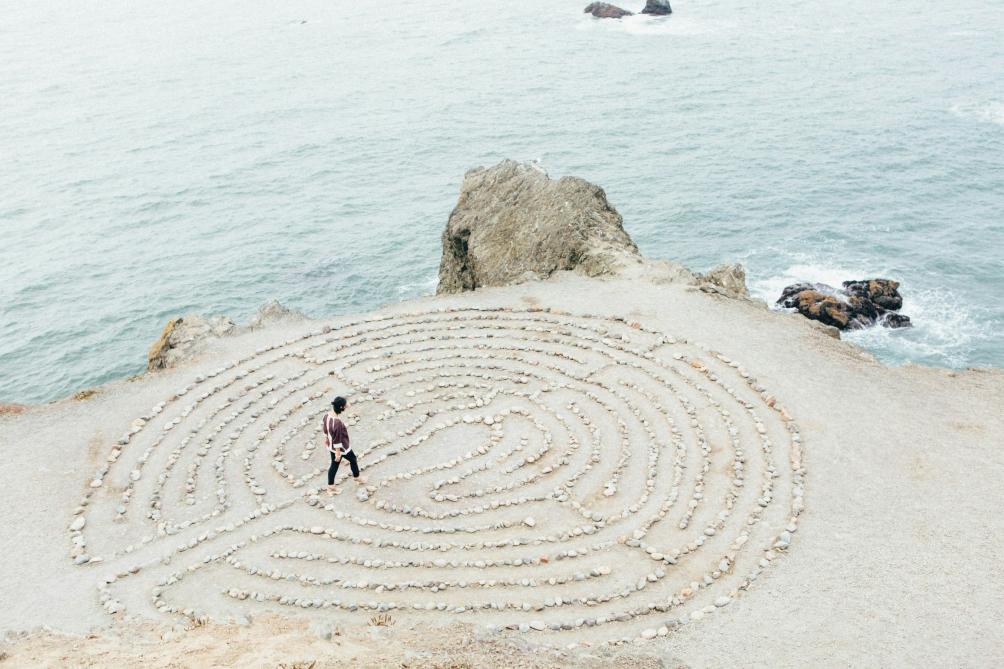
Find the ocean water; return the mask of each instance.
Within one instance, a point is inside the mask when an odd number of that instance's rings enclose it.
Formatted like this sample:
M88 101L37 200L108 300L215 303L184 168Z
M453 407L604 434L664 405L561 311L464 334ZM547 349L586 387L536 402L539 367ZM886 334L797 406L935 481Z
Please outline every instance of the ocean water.
M915 363L955 367L1004 364L1004 4L996 0L959 0L935 5L909 1L676 0L672 17L600 22L582 14L586 0L291 2L134 3L86 0L72 3L5 3L0 45L0 401L41 402L144 369L146 350L170 314L223 312L243 321L270 297L317 317L355 311L434 291L440 237L466 169L508 158L539 161L553 176L578 175L602 185L645 255L679 260L697 270L735 259L747 265L753 292L772 301L788 281L898 278L915 329L850 335L890 364Z

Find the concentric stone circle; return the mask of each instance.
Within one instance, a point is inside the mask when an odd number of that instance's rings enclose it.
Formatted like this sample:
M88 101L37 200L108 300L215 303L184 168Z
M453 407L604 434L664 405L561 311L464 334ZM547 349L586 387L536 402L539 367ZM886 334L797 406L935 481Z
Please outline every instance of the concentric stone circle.
M624 640L668 635L672 629L728 606L789 548L803 507L804 472L799 429L774 397L736 362L698 345L619 319L541 309L458 308L368 317L271 345L193 381L135 420L90 480L70 530L72 560L102 573L98 599L109 613L237 619L269 610L291 612L332 623L366 622L372 614L387 613L399 621L434 624L461 619L492 629L543 633L540 640ZM335 393L349 397L348 428L368 482L356 487L343 467L336 497L321 493L328 461L319 434L320 417Z

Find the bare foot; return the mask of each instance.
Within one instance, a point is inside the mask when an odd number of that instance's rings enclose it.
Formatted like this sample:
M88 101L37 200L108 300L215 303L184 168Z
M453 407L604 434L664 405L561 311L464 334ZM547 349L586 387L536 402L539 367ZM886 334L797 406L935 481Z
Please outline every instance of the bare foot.
M327 488L326 492L328 496L334 496L340 493L340 491L338 490L333 486Z
M366 482L366 478L362 476L361 476L353 478L357 484L365 484Z

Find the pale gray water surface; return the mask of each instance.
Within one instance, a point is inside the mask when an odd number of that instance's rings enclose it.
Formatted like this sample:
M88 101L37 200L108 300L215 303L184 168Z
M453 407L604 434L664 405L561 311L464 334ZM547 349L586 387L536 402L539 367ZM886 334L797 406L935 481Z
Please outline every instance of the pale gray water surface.
M247 318L270 297L316 316L356 311L434 290L441 232L466 169L507 157L539 160L552 175L578 174L603 186L645 255L677 259L698 270L729 259L746 263L755 292L771 299L788 280L839 280L881 275L899 279L916 329L852 335L886 361L951 366L1004 365L1004 276L1004 2L959 0L950 3L678 0L671 18L599 22L580 13L587 0L480 2L164 2L5 3L0 35L0 401L43 401L143 369L146 349L169 315L191 311Z

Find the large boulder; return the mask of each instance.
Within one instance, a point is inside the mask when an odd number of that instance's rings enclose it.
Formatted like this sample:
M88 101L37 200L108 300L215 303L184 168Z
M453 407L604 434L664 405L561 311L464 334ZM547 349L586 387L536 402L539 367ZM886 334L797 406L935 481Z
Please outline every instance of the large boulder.
M847 281L842 282L843 289L847 294L867 298L879 307L888 310L899 310L903 304L902 296L898 293L899 282L887 279L869 279L865 280Z
M695 278L699 287L706 292L711 292L734 298L748 298L749 294L746 282L746 274L743 265L737 263L733 264L722 264L703 274L696 274Z
M633 15L633 12L621 8L605 2L593 2L584 9L584 13L589 13L598 18L610 18L619 19L624 17Z
M852 328L853 311L848 303L831 294L809 289L800 291L786 299L782 304L786 307L795 309L804 316L842 330Z
M260 307L257 312L248 325L249 329L253 330L257 330L269 325L284 322L292 322L301 321L307 318L302 313L291 309L283 305L276 300L271 300Z
M466 173L458 203L451 214L442 237L442 256L437 293L455 293L487 286L501 286L533 279L543 279L560 270L575 270L592 277L617 273L626 266L642 262L635 244L623 229L621 216L608 202L602 188L575 176L553 180L536 165L505 160L493 167L473 169Z
M867 280L843 282L843 289L836 289L825 284L813 283L800 283L786 286L776 304L796 311L807 317L842 330L866 328L878 324L892 328L909 327L911 323L909 317L895 312L902 306L902 298L898 291L898 282L886 279L871 279Z
M672 13L672 9L668 0L647 0L646 4L641 13L643 14L656 15L667 15Z
M208 318L195 314L180 317L175 317L169 320L160 337L151 347L148 353L148 371L170 368L192 357L200 351L209 340L235 333L236 326L230 318L220 315L212 316Z

